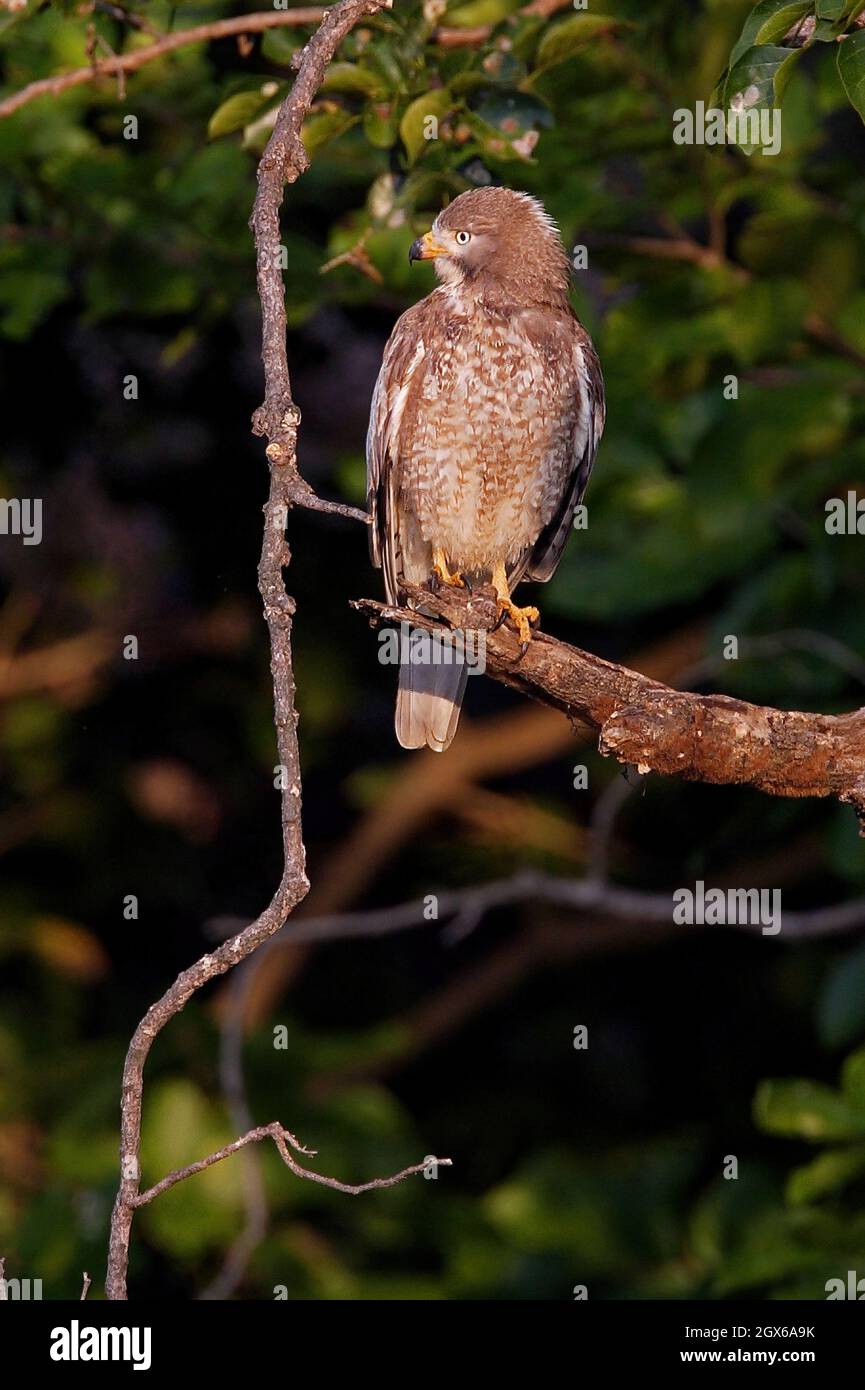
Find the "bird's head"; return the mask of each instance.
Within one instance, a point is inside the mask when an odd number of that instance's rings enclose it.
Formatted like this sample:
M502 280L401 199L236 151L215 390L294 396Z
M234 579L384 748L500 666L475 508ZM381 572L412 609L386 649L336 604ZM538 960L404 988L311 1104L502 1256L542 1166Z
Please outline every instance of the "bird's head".
M504 188L491 187L472 190L460 195L438 215L429 231L412 243L408 260L433 260L438 278L455 289L464 285L483 298L498 297L526 305L556 302L566 297L571 272L558 229L539 201L527 194Z

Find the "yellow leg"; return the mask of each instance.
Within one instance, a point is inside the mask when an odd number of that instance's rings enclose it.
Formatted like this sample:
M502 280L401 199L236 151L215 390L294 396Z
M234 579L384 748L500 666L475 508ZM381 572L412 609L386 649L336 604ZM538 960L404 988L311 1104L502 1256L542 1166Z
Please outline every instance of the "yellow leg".
M522 608L518 607L511 602L504 562L498 562L494 567L492 573L492 583L496 591L499 609L502 614L509 616L517 629L523 654L527 648L531 639L531 624L538 622L540 615L537 608L529 606Z
M459 573L450 571L447 564L447 560L444 550L439 547L433 547L432 572L440 582L457 587L466 587L465 581Z

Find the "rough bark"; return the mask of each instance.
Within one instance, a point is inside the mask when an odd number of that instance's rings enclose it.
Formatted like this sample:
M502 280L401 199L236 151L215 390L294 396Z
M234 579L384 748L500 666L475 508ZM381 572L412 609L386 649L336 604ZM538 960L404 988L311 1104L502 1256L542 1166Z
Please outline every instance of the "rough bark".
M680 691L538 632L522 657L515 632L507 625L491 631L497 615L492 590L478 590L468 598L460 589L444 588L434 595L425 589L407 588L406 601L423 609L395 607L364 599L353 605L368 615L374 625L408 623L414 627L486 630L485 645L486 674L534 699L564 712L573 721L597 730L599 751L637 769L709 783L750 785L775 797L834 796L853 805L865 834L865 708L840 715L772 709L724 695Z

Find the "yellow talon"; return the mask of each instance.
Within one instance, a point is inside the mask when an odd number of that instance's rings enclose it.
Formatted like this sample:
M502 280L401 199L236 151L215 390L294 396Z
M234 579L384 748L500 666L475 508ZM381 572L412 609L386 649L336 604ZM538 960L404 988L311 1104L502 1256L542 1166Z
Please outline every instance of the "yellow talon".
M436 547L433 550L432 571L442 583L456 587L467 587L465 582L459 573L450 571L448 567L445 553L443 549Z
M533 606L519 607L511 601L504 564L500 562L493 567L492 582L496 592L500 617L509 616L518 632L522 654L524 654L530 642L532 634L532 625L538 623L540 616L539 610Z
M499 599L499 608L509 617L517 629L520 640L520 644L523 654L528 647L532 636L532 626L538 622L540 617L539 610L532 606L518 607L509 600Z

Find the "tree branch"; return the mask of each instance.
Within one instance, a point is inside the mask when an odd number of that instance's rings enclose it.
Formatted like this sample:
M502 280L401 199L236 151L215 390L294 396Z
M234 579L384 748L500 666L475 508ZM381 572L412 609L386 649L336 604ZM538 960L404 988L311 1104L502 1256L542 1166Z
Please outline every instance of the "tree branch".
M116 55L63 74L37 80L0 102L0 118L9 116L29 102L43 95L54 95L100 78L133 72L155 59L185 46L231 36L260 32L277 27L297 27L319 23L327 11L318 6L291 10L247 14L213 21L160 37L153 43L121 55Z
M109 1299L125 1299L132 1220L141 1197L139 1162L144 1066L155 1037L204 984L232 969L274 934L308 891L301 821L301 784L291 640L294 603L285 590L282 572L291 559L284 533L288 512L295 503L308 504L310 490L296 472L296 435L300 415L292 401L285 343L285 307L281 273L279 212L286 182L293 183L308 166L299 131L328 65L343 38L359 19L382 8L389 0L342 0L326 17L301 54L297 78L283 104L258 168L258 188L251 223L256 243L258 288L261 301L265 402L254 415L254 432L268 435L267 455L271 466L258 580L270 641L277 748L282 773L281 815L284 868L281 881L268 907L249 927L183 972L140 1022L129 1046L123 1073L121 1112L121 1176L111 1221L106 1290Z
M413 627L485 630L486 674L545 704L561 710L573 721L599 730L599 751L643 772L651 771L709 783L750 785L773 796L834 796L853 805L865 834L865 708L841 715L775 710L723 695L682 692L538 632L522 659L516 634L504 627L491 632L497 614L491 590L476 591L470 598L452 588L435 593L407 586L407 600L422 606L423 612L362 599L353 605L370 617L373 625L405 623Z
M355 1195L396 1185L408 1177L425 1171L433 1164L440 1166L452 1166L452 1160L445 1158L428 1158L422 1162L410 1166L391 1176L373 1179L361 1184L348 1184L305 1168L291 1155L290 1147L305 1155L314 1155L315 1151L307 1149L277 1121L268 1125L258 1127L204 1159L173 1172L138 1196L135 1202L136 1207L143 1206L181 1181L214 1165L249 1144L272 1138L284 1163L297 1176L348 1195Z
M472 933L489 913L506 906L541 903L586 915L632 923L673 924L673 888L666 892L625 888L600 877L564 878L532 870L523 870L510 877L435 893L437 916L432 924L441 927L443 943L451 947ZM416 929L431 929L428 897L381 908L293 919L267 949L277 950L285 942L318 944L349 940L376 939ZM865 898L861 897L802 911L784 911L782 932L784 939L812 939L844 933L865 926ZM727 923L731 928L760 934L760 924L748 920Z
M66 90L106 77L121 77L166 54L196 43L213 41L220 38L257 33L280 27L299 27L321 23L325 16L334 12L318 6L254 13L212 21L157 38L152 44L121 55L113 55L70 72L36 80L0 102L0 118L8 117L32 100L45 95L57 95ZM436 28L432 40L446 48L478 46L489 38L495 25L487 24L471 28ZM546 17L567 6L571 0L533 0L521 13ZM366 10L366 15L390 6L388 0L382 0Z

